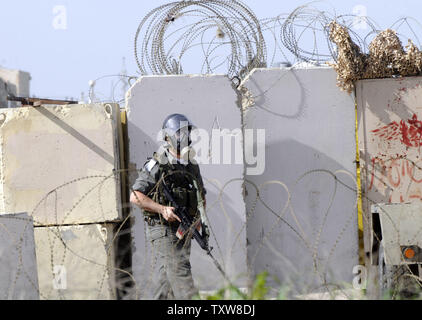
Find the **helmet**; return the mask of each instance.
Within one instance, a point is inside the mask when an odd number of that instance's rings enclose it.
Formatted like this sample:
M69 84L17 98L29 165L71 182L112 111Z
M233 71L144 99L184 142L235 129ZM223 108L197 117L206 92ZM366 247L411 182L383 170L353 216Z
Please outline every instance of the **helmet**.
M192 150L190 146L192 142L190 138L190 133L195 127L189 119L185 115L179 114L171 114L164 120L162 129L164 137L163 137L177 152L179 154L183 156L187 153L187 154L192 153L191 156L193 155Z
M181 114L174 114L170 115L164 120L162 129L164 130L165 134L169 136L170 137L174 136L177 132L178 131L183 128L188 128L186 129L191 130L195 127L194 126L186 116Z

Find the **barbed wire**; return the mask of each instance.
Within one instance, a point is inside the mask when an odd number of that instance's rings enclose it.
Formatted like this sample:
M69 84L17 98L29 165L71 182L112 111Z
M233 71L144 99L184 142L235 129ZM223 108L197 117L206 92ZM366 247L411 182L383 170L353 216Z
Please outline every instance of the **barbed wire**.
M89 99L88 103L115 103L120 104L124 103L125 99L125 95L128 89L133 85L133 81L138 77L129 75L121 74L116 74L114 75L106 75L99 77L94 80L90 81L90 85L88 91L88 95ZM108 88L106 89L106 85Z
M335 22L345 30L362 54L369 54L370 43L385 29L393 29L401 41L405 43L411 38L421 49L421 42L418 36L422 31L422 24L412 17L402 17L383 29L372 17L346 13L340 14L327 1L314 1L297 8L290 13L283 13L271 18L258 19L248 7L240 1L208 0L204 1L181 1L169 3L158 7L151 11L143 18L136 31L134 49L136 61L140 75L214 74L218 73L227 74L230 78L243 80L252 69L262 67L278 67L281 63L287 66L303 63L319 66L338 62L339 54L338 43L334 43L330 37L330 23ZM89 93L90 102L102 102L123 103L125 99L124 93L115 91L120 87L130 85L140 76L116 74L102 76L91 82Z
M285 212L288 209L291 215L295 216L294 209L289 199L280 212L280 213L275 212L265 202L260 195L263 189L270 184L277 184L283 186L286 192L290 193L289 188L281 181L274 180L254 187L256 191L255 197L252 193L249 199L257 198L264 206L260 209L260 215L264 214L262 209L267 208L269 214L273 215L275 219L272 229L263 237L253 244L254 252L249 260L249 266L254 265L260 251L264 246L272 251L275 259L277 256L285 262L286 257L283 252L272 246L270 239L275 229L279 228L280 224L285 224L298 238L298 240L303 242L308 251L312 261L314 261L314 271L321 281L319 286L324 287L328 292L332 291L334 287L338 290L337 285L326 281L331 271L329 265L329 260L337 249L338 244L344 235L345 230L351 227L350 223L352 218L356 216L355 210L351 210L350 215L346 220L344 227L340 230L336 240L331 244L331 248L328 255L322 258L318 245L320 237L328 222L327 218L324 218L319 227L315 229L317 237L314 240L313 244L310 243L308 237L302 238L303 232L300 224L292 225L283 218ZM55 279L54 265L66 265L66 256L70 255L71 259L79 259L88 265L97 266L103 270L100 279L97 291L98 298L104 298L103 285L104 281L110 278L110 274L116 272L124 274L118 281L107 288L111 290L110 297L115 297L115 289L125 287L127 294L126 299L135 299L144 296L151 287L150 276L146 283L138 283L135 279L133 272L122 269L118 267L118 262L107 264L95 260L96 253L92 253L92 256L81 255L63 237L59 220L59 226L43 227L46 232L49 239L51 264L50 266L51 278ZM104 242L106 248L106 255L108 259L112 259L113 255L113 245L120 235L121 228L128 220L132 218L134 213L139 211L131 211L121 222L116 224L115 233ZM354 194L358 193L356 184L350 185L338 177L341 172L332 173L326 170L313 170L303 174L296 182L300 182L304 177L315 174L327 174L333 177L334 181L341 185ZM219 194L214 203L210 203L207 207L207 212L217 205L224 211L226 204L223 197L224 191L230 184L236 183L238 179L234 179L227 182L222 186L214 184L214 188L219 188ZM141 269L145 272L153 273L156 268L154 256L155 255L147 241L144 242L147 248L146 255L151 258L144 257L145 263L150 262L149 268L146 264ZM89 179L89 177L72 180L58 187L48 193L34 209L32 214L37 210L36 208L47 199L49 194L53 194L62 190L65 192L64 186L69 186L83 179ZM211 235L217 246L219 241L214 230L215 226L215 216L209 214L207 217L210 222ZM93 192L92 187L72 206L75 211L82 200L91 197L90 201L93 201L92 197L96 197ZM19 219L27 222L24 232L28 232L27 228L33 223L38 224L36 217L30 219L26 219L4 216L0 216L0 219ZM117 180L117 175L124 174L128 178L131 170L119 170L104 176L108 179ZM47 299L51 298L51 292L39 291L38 286L32 281L32 285L39 293L42 298ZM256 206L252 206L242 229L246 227L250 220L256 210ZM403 267L409 271L400 270L405 276L410 275L419 279L408 267ZM58 294L59 299L66 299L71 296L66 295L66 291L62 290ZM225 250L233 250L238 240L238 236L233 237L232 248L225 248ZM331 203L336 197L336 186L329 203ZM219 248L219 259L223 259L223 251ZM315 286L310 284L309 293L314 292ZM26 270L21 262L19 266L19 270ZM294 272L289 279L284 279L285 282L289 282L294 276ZM21 256L21 244L16 247ZM325 216L327 216L331 210L329 205ZM23 275L29 277L22 271L17 277ZM307 292L295 292L295 294L306 294ZM94 187L100 189L101 182ZM226 212L225 216L229 219L230 214ZM124 207L131 207L132 205L128 203ZM46 270L39 270L38 272L46 273ZM132 191L130 184L125 185ZM293 221L299 221L296 217ZM140 170L134 170L136 173ZM59 212L61 208L57 208Z
M143 18L136 32L134 49L136 61L141 75L154 74L170 74L199 73L203 74L222 73L243 79L255 67L276 66L276 62L298 63L303 62L319 65L329 62L337 61L337 47L330 39L330 23L335 21L347 29L353 41L364 52L368 52L369 44L372 37L382 30L371 17L352 14L338 14L334 8L324 1L314 1L299 7L290 13L280 14L273 18L258 19L248 7L239 1L209 0L205 1L185 1L173 2L154 9ZM420 42L415 31L416 27L421 28L419 22L410 17L404 17L392 24L402 39L416 38L420 47ZM199 67L187 72L186 65L191 66L193 60L198 61ZM271 43L271 54L267 61L267 43ZM182 61L185 56L187 61ZM408 30L404 31L405 26Z
M240 1L208 0L204 1L179 1L166 4L153 9L143 18L136 31L134 49L136 63L140 74L129 76L124 74L108 75L102 76L91 82L89 90L89 103L101 102L124 103L126 93L116 92L119 87L132 85L132 81L143 75L214 74L218 73L227 74L230 78L243 80L252 69L262 67L279 67L281 63L287 66L303 63L319 66L338 62L339 56L338 43L333 42L330 36L330 25L334 21L345 30L362 54L368 54L371 43L384 29L393 29L401 41L405 43L411 38L421 49L421 42L418 35L422 32L422 24L412 17L402 17L383 29L372 17L346 13L339 14L334 7L325 1L314 1L297 8L290 13L282 13L272 18L258 19L252 11ZM351 84L344 89L350 90Z
M191 49L199 49L195 51L203 54L201 73L215 73L223 64L227 69L227 74L232 76L237 75L245 75L254 68L266 65L266 47L258 18L246 5L239 1L209 0L202 1L187 1L173 2L154 9L143 18L136 32L134 49L136 62L142 75L151 74L180 74L184 72L182 60ZM193 21L186 22L186 18Z

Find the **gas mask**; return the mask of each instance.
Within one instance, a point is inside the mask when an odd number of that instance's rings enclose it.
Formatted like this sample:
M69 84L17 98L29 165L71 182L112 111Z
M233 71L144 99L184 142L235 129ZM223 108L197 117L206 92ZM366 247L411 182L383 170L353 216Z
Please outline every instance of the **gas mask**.
M192 146L191 136L191 131L195 129L195 127L184 114L172 114L167 117L164 121L162 128L164 133L163 139L169 144L165 147L170 147L180 158L180 163L194 162L194 158L196 155L196 153Z
M176 151L180 158L187 162L193 162L196 153L194 149L191 145L192 143L190 135L191 131L191 127L184 127L179 130L172 136L167 136L169 141L168 141L172 148Z

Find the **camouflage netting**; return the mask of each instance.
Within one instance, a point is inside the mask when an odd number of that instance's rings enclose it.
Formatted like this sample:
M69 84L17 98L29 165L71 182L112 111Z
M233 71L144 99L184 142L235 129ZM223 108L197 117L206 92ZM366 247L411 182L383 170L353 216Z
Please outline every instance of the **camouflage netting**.
M422 70L422 52L415 46L410 39L406 47L407 51L405 51L399 38L394 30L388 29L378 34L369 47L369 54L362 53L360 47L353 42L347 28L334 21L329 24L330 32L330 40L336 44L338 52L337 63L330 65L337 71L337 84L341 89L350 93L354 90L354 84L357 80L364 79L387 78L395 75L400 76L412 76L419 75Z

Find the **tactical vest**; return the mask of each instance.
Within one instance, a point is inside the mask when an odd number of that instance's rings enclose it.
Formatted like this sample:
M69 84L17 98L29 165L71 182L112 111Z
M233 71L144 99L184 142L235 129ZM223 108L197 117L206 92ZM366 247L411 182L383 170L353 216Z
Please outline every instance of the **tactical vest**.
M182 169L182 166L176 166L170 163L165 164L159 164L159 173L156 187L153 190L150 196L153 201L165 206L173 206L166 198L163 191L161 179L165 176L165 181L167 186L171 192L172 196L179 206L187 208L191 216L198 216L198 206L197 191L194 187L193 181L197 175L195 165L189 164ZM147 216L157 217L157 214L146 211L143 213Z

